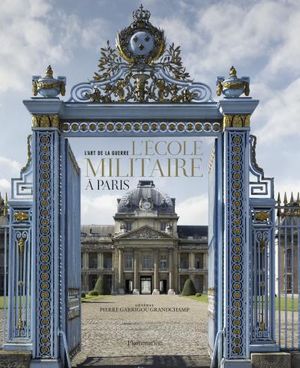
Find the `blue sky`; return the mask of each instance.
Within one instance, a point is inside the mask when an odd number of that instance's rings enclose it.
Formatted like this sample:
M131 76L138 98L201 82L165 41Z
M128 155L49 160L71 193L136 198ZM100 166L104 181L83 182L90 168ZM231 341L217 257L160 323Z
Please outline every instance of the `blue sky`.
M275 191L300 191L300 155L299 151L300 135L300 47L299 43L300 25L300 1L241 1L163 0L144 0L142 4L152 12L151 23L164 29L168 41L181 46L184 64L194 80L206 83L214 90L216 76L227 74L231 64L236 67L239 75L251 76L251 96L261 101L252 119L252 132L258 136L257 157L267 176L275 176ZM91 78L97 67L100 47L104 46L109 39L113 45L117 32L131 22L132 11L140 5L140 0L2 0L0 4L0 124L1 128L0 143L0 192L9 192L9 177L16 176L26 157L26 137L30 132L31 119L21 101L31 97L31 76L44 73L45 67L50 63L53 67L55 75L65 75L67 79L67 95L73 85ZM174 186L167 181L158 182L162 190L177 198L177 209L183 223L205 223L207 210L206 177L199 181L179 182ZM82 219L84 223L93 222L110 223L118 193L107 193L89 195L83 192ZM73 147L80 162L84 147L91 147L91 141L81 141L79 145L73 141ZM210 144L205 140L206 152ZM105 213L100 220L98 212ZM97 141L95 145L108 144ZM186 185L191 186L187 194Z

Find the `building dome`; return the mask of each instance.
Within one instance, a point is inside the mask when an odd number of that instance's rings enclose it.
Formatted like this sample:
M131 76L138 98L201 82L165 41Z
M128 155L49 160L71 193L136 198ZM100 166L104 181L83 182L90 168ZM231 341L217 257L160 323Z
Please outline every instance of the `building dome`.
M125 194L122 198L118 200L118 213L129 213L133 212L137 210L148 211L157 211L161 213L166 213L175 214L175 200L157 190L154 185L153 181L148 181L144 180L138 182L137 188L130 191Z

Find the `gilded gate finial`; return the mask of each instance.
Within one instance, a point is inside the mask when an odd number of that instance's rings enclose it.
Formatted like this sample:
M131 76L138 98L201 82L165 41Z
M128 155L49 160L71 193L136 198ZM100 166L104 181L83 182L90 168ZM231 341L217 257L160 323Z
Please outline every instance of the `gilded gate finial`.
M58 96L60 93L63 97L65 94L65 90L66 78L62 76L59 76L56 78L53 77L53 70L50 64L48 66L44 77L38 76L32 76L32 91L34 96L40 95L46 98L52 98Z
M222 93L225 97L230 98L236 98L240 97L244 92L245 96L249 96L250 91L249 87L250 79L249 77L244 77L238 78L237 76L237 72L234 66L233 65L230 69L229 74L229 78L225 79L224 77L217 77L216 86L217 86L216 91L216 93L219 97Z

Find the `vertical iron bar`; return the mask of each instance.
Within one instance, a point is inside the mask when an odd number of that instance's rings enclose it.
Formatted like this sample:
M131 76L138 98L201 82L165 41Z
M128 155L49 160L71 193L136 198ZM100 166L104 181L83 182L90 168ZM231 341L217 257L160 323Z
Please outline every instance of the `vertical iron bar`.
M286 219L285 217L284 226L284 291L285 295L284 293L285 316L284 321L285 319L285 329L284 333L285 337L285 349L287 349L287 331L288 327L287 316L287 262L286 258L287 248L287 226Z
M290 230L291 242L291 277L292 297L292 302L291 300L292 308L292 329L291 346L293 350L294 348L294 238L293 240L294 234L293 217L291 217L291 226Z
M297 269L298 285L298 291L297 289L298 295L298 350L300 350L300 300L299 296L300 290L300 279L299 275L300 265L300 239L299 234L300 236L299 228L300 222L298 217L297 219L297 257L298 265Z
M277 249L278 255L277 253L277 258L278 266L277 264L278 270L278 278L277 282L278 286L278 296L277 294L278 302L278 343L281 348L281 283L282 277L281 256L281 233L280 212L280 203L278 204L277 219L277 224L278 228L277 237Z
M255 235L253 241L254 246L253 247L254 261L253 284L253 288L254 294L253 292L254 298L254 305L255 311L254 315L255 317L253 322L254 331L257 331L258 317L257 298L257 274L256 270L258 269L257 266L257 234L255 230L254 233Z
M4 227L4 311L3 309L4 314L3 319L4 317L3 324L3 341L7 341L7 337L8 327L7 322L8 324L7 311L8 313L7 304L8 297L7 294L7 281L8 283L7 274L7 238L8 236L7 227Z
M265 330L269 330L270 323L269 318L269 302L268 298L269 292L269 276L268 278L269 272L269 258L268 251L270 242L269 241L269 231L267 232L268 236L266 240L265 238L265 249L264 247L265 255L265 291L264 295L265 299Z

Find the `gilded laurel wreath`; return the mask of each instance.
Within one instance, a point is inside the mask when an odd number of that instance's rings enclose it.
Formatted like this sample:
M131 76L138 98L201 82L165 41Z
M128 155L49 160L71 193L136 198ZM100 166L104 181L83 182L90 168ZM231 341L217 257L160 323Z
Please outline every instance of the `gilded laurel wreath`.
M194 96L187 88L178 85L162 78L157 72L157 66L161 69L172 79L180 81L188 81L189 75L182 63L181 52L180 47L173 44L172 43L157 62L152 61L151 63L142 65L133 63L131 64L122 59L117 49L111 47L109 40L106 47L101 49L101 55L98 65L98 71L94 73L93 81L103 82L103 88L95 87L93 92L88 95L92 102L103 102L107 103L116 102L147 102L151 101L160 102L191 102ZM115 78L121 70L123 75L119 78Z

